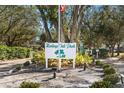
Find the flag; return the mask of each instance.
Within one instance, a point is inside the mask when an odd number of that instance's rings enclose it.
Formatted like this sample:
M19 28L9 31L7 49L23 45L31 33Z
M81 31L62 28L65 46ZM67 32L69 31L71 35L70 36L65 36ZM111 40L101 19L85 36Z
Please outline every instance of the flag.
M65 10L65 5L60 5L60 12L62 12L62 14Z

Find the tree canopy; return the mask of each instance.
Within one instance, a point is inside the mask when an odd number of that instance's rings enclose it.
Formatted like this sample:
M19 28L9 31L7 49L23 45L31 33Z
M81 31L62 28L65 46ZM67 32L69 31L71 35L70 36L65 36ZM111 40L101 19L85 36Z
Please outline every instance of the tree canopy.
M1 11L0 18L0 34L1 40L0 42L3 44L5 44L9 46L15 46L24 45L31 42L32 40L36 35L38 24L37 15L35 9L28 6L0 6L0 13Z
M118 52L120 46L124 39L124 10L124 6L113 6L115 5L107 6L101 6L103 5L97 6L76 5L75 6L70 5L66 6L65 12L61 13L61 22L60 20L61 26L61 37L60 35L61 42L76 42L78 46L82 41L84 43L85 47L90 49L93 48L99 48L103 46L103 45L108 47L113 56L113 53L115 46L118 46ZM34 42L37 36L40 38L39 44L43 47L45 42L57 42L58 38L58 6L38 5L34 6L0 6L0 39L1 37L0 42L1 44L5 44L9 46L25 46Z

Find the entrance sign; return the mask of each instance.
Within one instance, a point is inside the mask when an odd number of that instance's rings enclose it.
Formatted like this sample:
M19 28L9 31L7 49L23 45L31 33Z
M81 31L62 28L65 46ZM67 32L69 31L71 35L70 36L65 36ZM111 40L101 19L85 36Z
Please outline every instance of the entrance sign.
M76 55L76 43L47 43L46 41L45 46L45 52L46 64L46 68L48 68L48 64L47 60L51 58L56 59L73 59L75 62ZM73 69L75 67L75 63L74 61L73 64Z
M45 43L45 57L47 58L51 58L60 59L58 58L67 59L71 59L76 57L76 43Z

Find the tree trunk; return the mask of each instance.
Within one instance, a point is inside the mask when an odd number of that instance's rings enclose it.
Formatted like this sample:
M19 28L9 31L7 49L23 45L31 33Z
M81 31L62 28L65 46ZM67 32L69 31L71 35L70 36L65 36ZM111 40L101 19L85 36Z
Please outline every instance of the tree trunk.
M57 33L59 32L58 31L58 21L53 23L56 24L54 26L56 30L56 34ZM58 35L59 34L57 34L56 35L56 38L58 38ZM58 39L57 40L52 40L55 42L57 42Z
M86 69L87 65L88 64L84 63L84 72Z
M120 54L120 43L118 43L117 46L117 56L121 55Z
M38 4L37 6L38 10L40 11L41 17L43 21L45 30L48 36L47 35L48 41L53 41L51 34L48 27L47 20L45 16L45 13L44 12Z
M111 49L111 57L114 57L114 46L112 46Z
M63 14L61 12L61 16L60 19L61 17L60 22L60 42L65 42L65 36L63 26Z
M74 8L73 13L73 22L71 28L70 40L71 42L75 42L77 37L76 38L77 34L78 26L78 21L77 23L78 19L78 12L79 6L77 4Z

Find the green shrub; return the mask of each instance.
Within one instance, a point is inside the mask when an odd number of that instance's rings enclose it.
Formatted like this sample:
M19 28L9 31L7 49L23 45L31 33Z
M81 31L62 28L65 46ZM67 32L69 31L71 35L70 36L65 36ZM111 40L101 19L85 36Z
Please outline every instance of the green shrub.
M115 74L116 72L114 68L112 67L108 67L110 68L105 68L104 71L104 75L106 75Z
M85 63L90 64L93 62L93 58L88 55L82 55L78 53L77 52L76 59L76 66L80 66Z
M25 67L30 65L30 61L27 61L23 64Z
M26 58L30 56L30 53L31 49L30 48L20 47L9 47L4 45L0 45L0 60L11 59L22 58Z
M21 70L22 66L21 64L18 64L15 66L16 70Z
M104 69L112 67L108 64L104 64L103 66L103 70Z
M39 83L31 82L24 82L26 81L22 82L20 85L20 88L39 88L40 86L40 84Z
M31 63L34 64L38 63L33 59L31 59Z
M44 50L43 50L39 52L35 52L33 55L33 61L38 62L39 62L44 65L45 63L45 54Z
M3 60L7 58L7 48L9 47L1 45L0 48L0 60Z
M30 49L29 48L21 47L13 47L15 54L14 52L15 57L22 58L26 58L30 56Z
M106 81L96 81L98 82L94 82L90 87L91 88L112 88L113 87L111 83L112 82Z
M96 61L96 66L103 66L103 62L100 61Z
M120 79L118 75L116 74L109 74L111 75L106 75L103 80L106 81L110 81L112 85L113 84L114 85L119 82Z
M104 58L106 58L108 55L108 50L106 49L99 49L99 57Z

